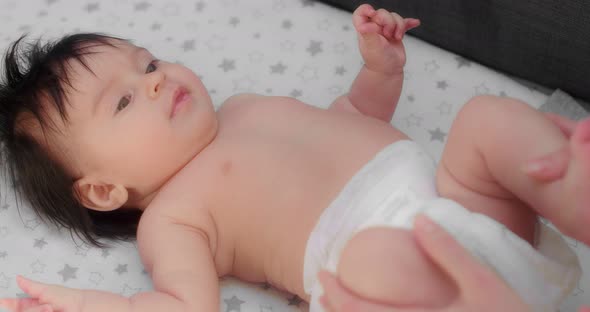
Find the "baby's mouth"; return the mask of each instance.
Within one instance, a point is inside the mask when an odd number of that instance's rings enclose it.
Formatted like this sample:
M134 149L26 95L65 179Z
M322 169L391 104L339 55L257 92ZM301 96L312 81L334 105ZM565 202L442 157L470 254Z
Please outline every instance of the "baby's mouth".
M185 105L187 101L189 101L191 97L189 92L186 88L182 87L178 87L175 91L172 98L172 102L170 114L170 118L173 118L176 114L179 109Z

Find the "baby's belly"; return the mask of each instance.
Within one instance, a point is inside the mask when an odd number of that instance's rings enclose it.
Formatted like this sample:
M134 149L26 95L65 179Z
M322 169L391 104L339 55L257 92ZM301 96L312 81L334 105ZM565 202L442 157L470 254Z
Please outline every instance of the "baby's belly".
M259 201L255 203L256 207L243 205L243 209L253 211L247 216L236 217L233 222L242 224L236 226L235 239L235 255L232 275L244 280L252 282L267 282L280 289L296 294L305 299L303 288L303 263L308 238L317 221L324 210L338 191L329 186L336 184L334 181L325 181L324 185L317 185L313 188L305 187L298 191L293 191L288 198L282 198L278 200L273 196L267 196L267 202Z
M308 238L319 217L355 173L384 147L394 142L408 137L386 123L358 115L320 110L301 105L294 108L290 106L273 105L263 112L239 115L247 121L225 123L226 128L218 134L219 151L214 158L226 158L221 161L232 165L220 165L223 177L216 180L214 184L219 185L214 201L222 205L216 208L218 230L225 247L233 252L231 274L246 281L257 282L267 281L276 286L304 297L303 286L303 262ZM273 118L273 111L286 107L292 109L288 115L294 118Z
M226 227L236 229L232 236L235 240L235 254L232 274L244 280L254 282L268 282L276 287L296 294L306 299L303 287L304 258L308 239L321 214L331 203L354 174L383 147L391 143L383 141L381 146L376 145L365 151L361 161L352 161L355 157L351 155L342 154L342 158L349 158L348 162L339 165L337 170L331 167L315 161L304 162L300 159L282 159L279 164L267 159L265 163L250 168L265 168L243 175L243 181L234 183L247 186L232 195L236 200L233 204L233 216L226 216L227 223ZM256 175L256 179L246 180ZM272 181L267 183L258 181Z

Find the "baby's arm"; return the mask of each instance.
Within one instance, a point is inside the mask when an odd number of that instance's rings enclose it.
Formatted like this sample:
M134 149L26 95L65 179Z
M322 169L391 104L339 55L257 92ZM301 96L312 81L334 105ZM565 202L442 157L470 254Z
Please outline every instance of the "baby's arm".
M401 41L406 31L419 25L419 21L415 19L404 19L396 13L392 13L382 9L375 11L368 3L358 7L353 14L353 23L359 35L359 48L364 60L365 64L354 81L348 94L340 97L335 100L330 108L357 112L389 122L395 110L401 92L403 81L403 69L406 60L404 48Z
M219 311L219 299L218 280L207 236L199 230L180 224L175 224L161 217L145 218L146 211L139 226L138 241L142 259L151 275L155 291L139 293L129 298L117 294L100 291L72 289L56 285L49 285L18 278L19 286L32 298L22 299L8 299L0 300L0 305L14 312L19 312L34 308L39 311L80 312L129 312L158 312Z
M181 311L219 311L219 294L218 277L215 266L208 236L205 231L181 223L177 223L162 216L157 216L148 219L149 215L145 215L138 229L138 244L143 262L152 279L156 292L139 294L131 298L131 311L166 311L170 312Z

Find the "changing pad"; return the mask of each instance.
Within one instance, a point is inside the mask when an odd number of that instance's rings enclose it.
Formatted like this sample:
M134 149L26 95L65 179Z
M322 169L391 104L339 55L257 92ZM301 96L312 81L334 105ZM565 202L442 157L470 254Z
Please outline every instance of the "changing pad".
M192 1L170 0L110 0L106 1L44 0L28 1L0 0L0 47L2 51L23 32L50 38L77 31L102 32L131 39L137 44L149 49L159 58L183 63L201 76L217 107L230 95L243 92L290 96L319 107L327 107L335 97L346 92L362 64L351 19L351 14L310 0L198 0ZM142 268L134 243L122 243L111 249L101 250L72 240L68 234L46 226L30 211L24 201L17 210L12 190L3 178L0 187L0 297L23 295L15 283L15 275L20 274L43 281L74 287L108 290L128 296L151 288L150 279ZM462 104L476 94L491 94L519 98L537 108L548 98L534 87L521 85L504 75L410 37L404 39L408 57L403 91L393 123L423 145L437 160L440 156L452 121ZM222 283L220 311L258 312L307 310L306 304L293 295L279 292L266 285L253 285L226 278ZM587 272L563 307L562 311L572 311L582 303L590 304L590 277ZM579 254L585 270L590 272L590 250L579 243L568 238L569 243Z

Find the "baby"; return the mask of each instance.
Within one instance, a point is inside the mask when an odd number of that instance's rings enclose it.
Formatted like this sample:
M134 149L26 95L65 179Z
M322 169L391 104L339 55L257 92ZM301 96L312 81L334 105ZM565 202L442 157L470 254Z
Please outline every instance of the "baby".
M13 311L219 311L218 277L231 275L250 282L267 282L310 301L310 311L320 311L317 300L322 291L315 276L322 268L336 272L342 283L361 297L386 304L436 308L449 304L457 294L455 284L421 252L409 232L416 214L424 213L440 224L479 259L490 266L532 306L541 311L552 311L577 282L580 271L576 257L557 234L537 221L538 214L550 220L573 237L590 244L588 196L584 184L590 174L590 121L580 123L570 142L545 116L517 100L485 96L472 99L458 114L438 168L423 149L390 124L402 87L405 53L401 40L405 32L420 22L362 4L353 14L353 23L359 35L359 47L365 63L348 94L337 98L328 110L315 108L292 98L241 94L229 98L216 113L207 91L195 73L181 65L156 59L146 50L121 39L93 34L71 35L47 46L33 45L22 55L19 40L9 49L5 62L5 80L0 87L0 116L7 161L18 191L27 198L41 216L71 229L91 243L100 244L99 238L132 238L136 232L138 247L145 268L153 278L154 291L136 294L130 298L100 291L71 289L17 278L19 285L32 299L4 299L1 304ZM567 173L555 183L537 183L520 168L530 158L560 149L570 143L571 161Z

